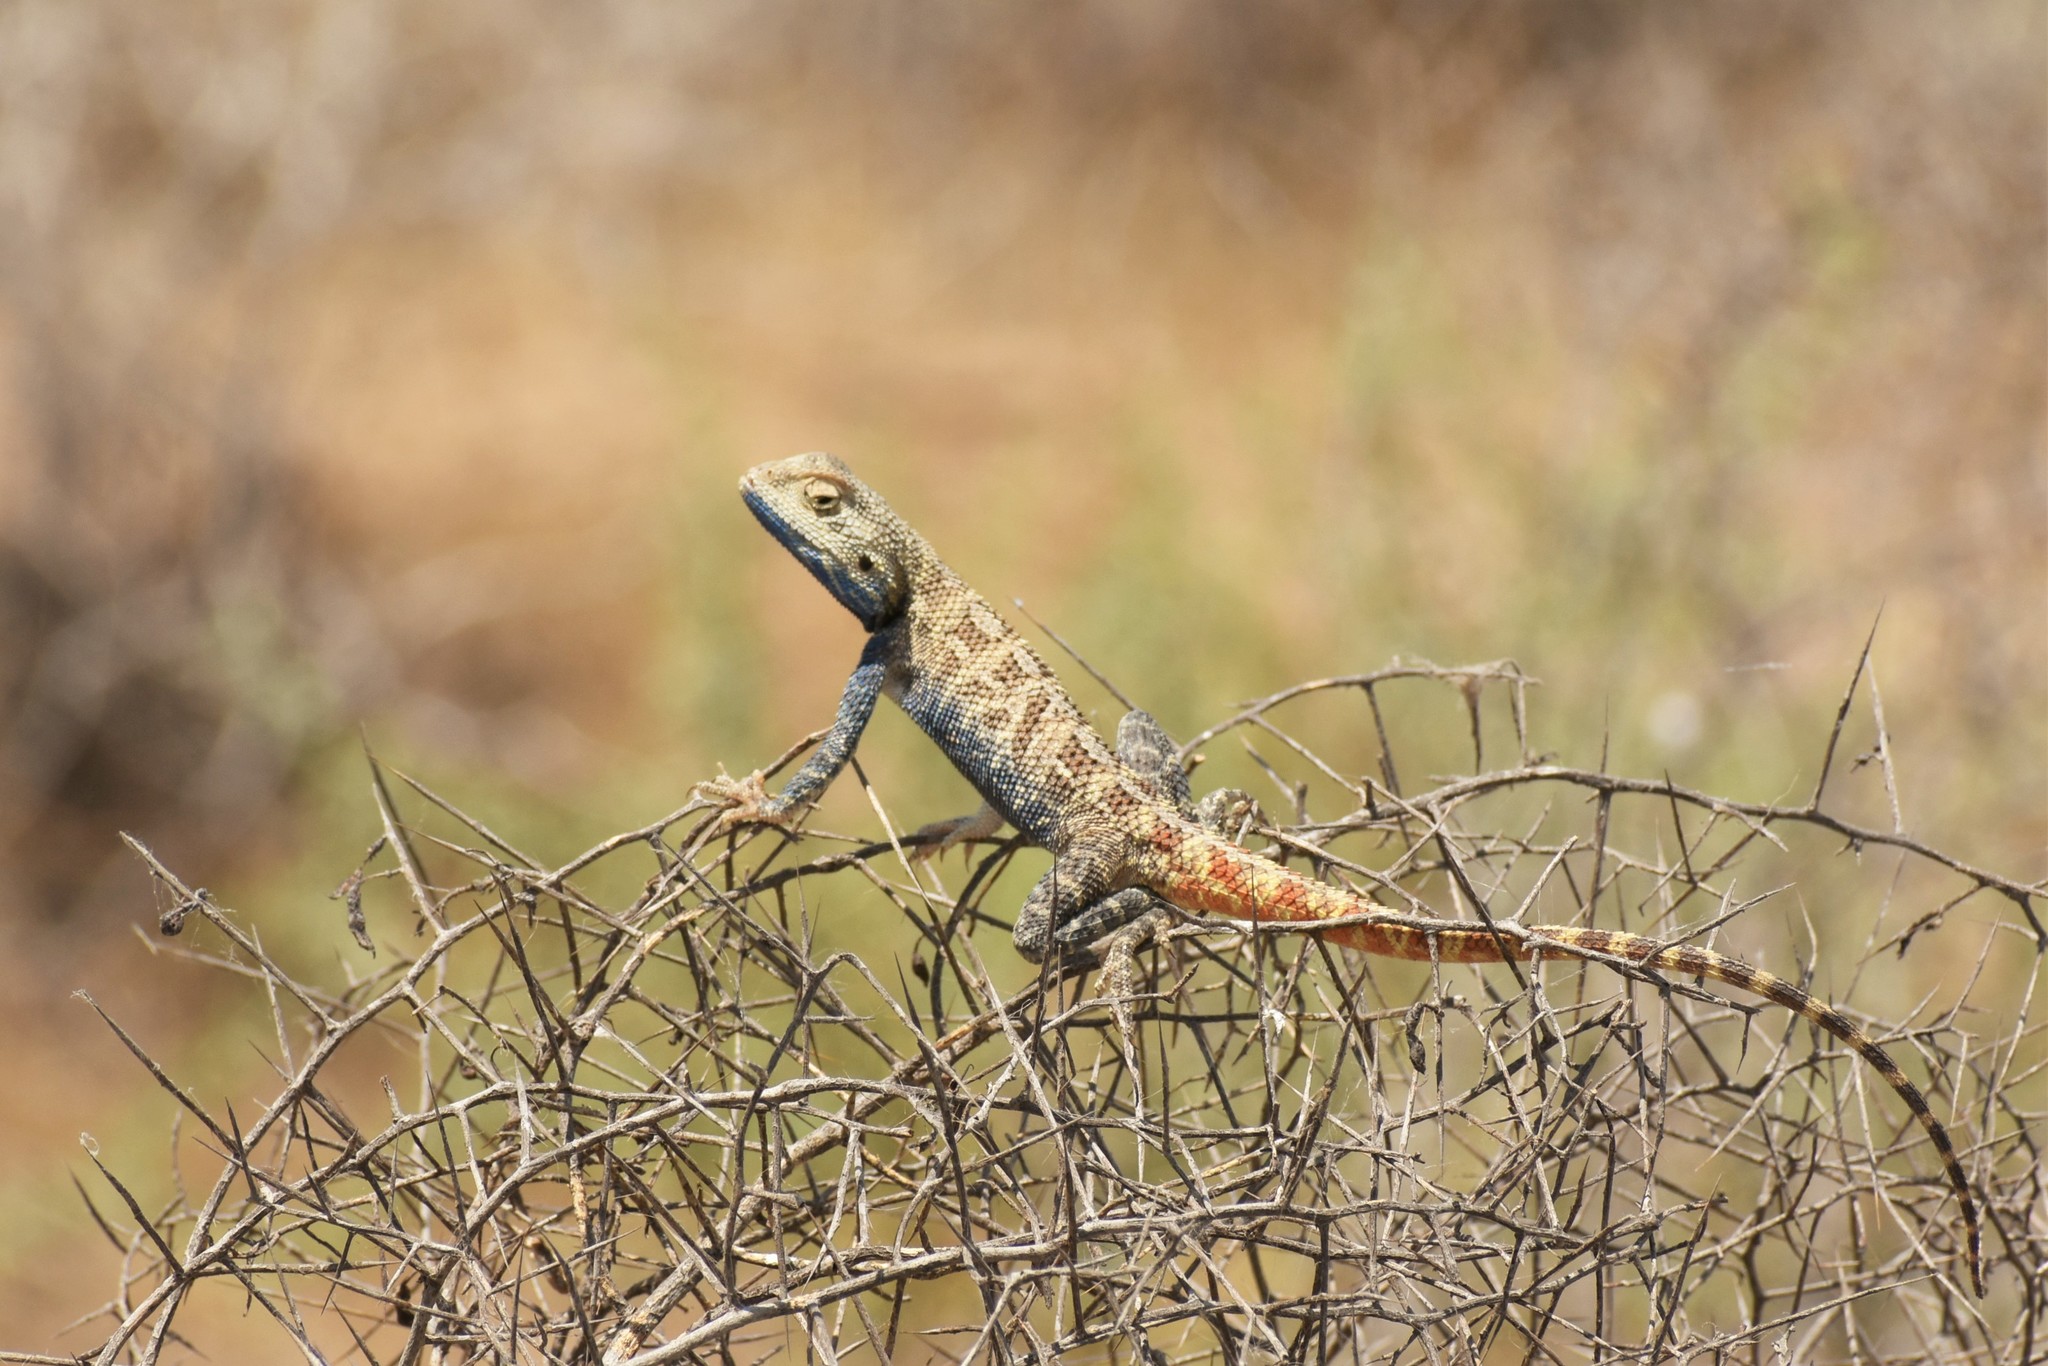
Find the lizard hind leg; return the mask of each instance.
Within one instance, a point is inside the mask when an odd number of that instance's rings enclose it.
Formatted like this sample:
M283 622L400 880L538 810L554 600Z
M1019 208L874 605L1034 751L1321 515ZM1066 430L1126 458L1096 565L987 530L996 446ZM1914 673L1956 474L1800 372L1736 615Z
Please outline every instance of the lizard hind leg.
M1116 735L1116 751L1119 759L1177 809L1185 813L1191 808L1192 796L1187 771L1180 758L1178 747L1158 721L1147 712L1134 709L1121 718Z
M1016 924L1015 941L1021 955L1037 964L1054 952L1078 954L1099 943L1104 981L1128 1059L1137 1067L1136 1031L1130 1005L1137 992L1135 954L1171 916L1170 904L1143 887L1110 888L1126 857L1123 845L1084 840L1069 849L1027 897ZM1226 839L1237 838L1263 818L1250 795L1233 789L1220 790L1195 803L1178 747L1151 714L1135 709L1124 715L1117 729L1117 758L1171 808Z
M1075 942L1066 930L1070 923L1083 918L1099 903L1113 900L1113 883L1128 861L1128 837L1111 827L1079 837L1056 855L1052 866L1027 895L1014 929L1015 946L1022 957L1040 964L1054 951Z
M1037 963L1052 952L1101 964L1106 996L1114 1016L1124 1057L1134 1076L1141 1070L1137 1028L1131 1005L1138 993L1134 955L1167 919L1166 904L1146 888L1127 888L1105 894L1079 907L1064 920L1054 918L1055 893L1047 888L1055 873L1048 873L1036 888L1020 914L1016 934L1017 948L1028 959Z
M1040 962L1056 947L1071 950L1083 948L1164 908L1164 903L1145 888L1110 889L1110 885L1124 861L1120 842L1105 871L1094 874L1087 865L1098 857L1093 843L1083 840L1055 861L1054 868L1034 887L1021 910L1015 932L1017 948L1029 961ZM1191 809L1191 789L1176 745L1160 723L1147 712L1132 709L1117 726L1117 757L1160 796L1184 813Z
M1157 720L1143 710L1132 710L1123 717L1117 730L1117 757L1178 811L1212 833L1237 844L1265 819L1256 799L1244 789L1218 788L1196 801L1178 747Z
M1125 1059L1134 1076L1141 1074L1142 1064L1133 1004L1138 994L1136 954L1170 920L1171 906L1146 888L1127 888L1093 903L1056 930L1062 944L1082 945L1104 940L1101 950L1104 986L1116 1020ZM1188 773L1177 746L1163 726L1147 712L1133 708L1119 722L1116 747L1118 758L1142 781L1178 812L1186 816L1195 810Z
M1128 1055L1135 1059L1135 1032L1129 1006L1137 991L1135 955L1171 918L1172 906L1147 888L1130 888L1112 894L1082 909L1074 918L1056 924L1055 934L1062 947L1077 947L1103 940L1102 956L1104 983L1118 1017ZM1238 840L1264 818L1251 794L1238 789L1220 789L1195 802L1179 748L1161 724L1147 712L1134 708L1119 721L1116 749L1118 758L1173 808L1224 839Z

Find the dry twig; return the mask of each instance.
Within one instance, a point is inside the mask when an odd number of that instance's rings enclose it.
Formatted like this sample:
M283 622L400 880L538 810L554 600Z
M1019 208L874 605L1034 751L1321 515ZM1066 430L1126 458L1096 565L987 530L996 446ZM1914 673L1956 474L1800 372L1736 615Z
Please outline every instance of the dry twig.
M2045 1049L2032 989L1960 1026L1961 988L1917 1013L1888 996L1861 1012L1885 1044L1931 1073L1984 1198L1995 1291L1982 1307L1962 1292L1953 1204L1919 1130L1828 1039L1686 985L1555 960L1520 973L1414 972L1341 956L1301 937L1184 922L1150 956L1140 1001L1143 1077L1134 1076L1084 969L1031 981L985 931L1014 905L1013 844L996 845L958 896L911 875L899 844L758 836L707 846L694 808L547 868L415 783L429 809L405 811L372 758L378 841L343 893L378 947L369 975L344 985L296 977L266 951L255 929L135 845L180 921L204 921L219 961L268 992L276 1025L276 1097L255 1116L203 1104L123 1033L220 1164L212 1186L153 1209L108 1171L128 1224L125 1270L94 1363L172 1359L196 1301L226 1291L276 1324L279 1342L309 1361L571 1363L742 1361L789 1349L819 1360L1132 1360L1615 1361L1845 1358L1997 1363L2039 1359L2048 1310L2038 1094ZM1278 854L1394 887L1447 914L1456 885L1507 913L1619 916L1633 930L1754 935L1788 899L1739 895L1736 875L1781 844L1847 840L2030 908L2045 889L1980 869L1893 829L1865 830L1818 808L1757 804L1528 759L1520 671L1407 666L1276 693L1214 730L1280 737L1311 779L1351 795L1355 810L1272 834ZM1275 711L1314 693L1362 693L1380 741L1379 691L1438 684L1507 702L1524 762L1406 792L1359 779L1278 728ZM640 893L620 903L592 889L636 867ZM1582 812L1553 800L1560 784L1593 794Z

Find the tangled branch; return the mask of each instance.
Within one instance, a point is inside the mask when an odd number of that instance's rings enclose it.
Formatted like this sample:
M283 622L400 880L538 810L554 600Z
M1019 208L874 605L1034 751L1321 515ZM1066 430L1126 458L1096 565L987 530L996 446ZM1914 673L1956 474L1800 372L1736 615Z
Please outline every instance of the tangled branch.
M337 894L374 970L340 985L288 967L266 948L259 917L231 912L130 840L162 890L164 932L204 924L200 956L265 994L274 1022L275 1097L253 1117L201 1102L109 1016L106 1021L186 1116L185 1137L219 1164L211 1186L153 1207L102 1166L121 1212L96 1215L127 1257L98 1347L75 1358L0 1352L1 1361L159 1362L199 1340L209 1301L262 1313L306 1361L655 1364L747 1360L794 1349L820 1360L1102 1360L1647 1361L1763 1356L1996 1363L2038 1359L2048 1304L2037 1076L2048 1050L2029 984L2013 999L1976 999L1998 926L1974 970L1925 1010L1838 998L1892 1051L1925 1069L1984 1198L1995 1286L1982 1306L1964 1291L1953 1203L1923 1136L1842 1049L1807 1027L1675 980L1558 960L1476 974L1350 959L1302 937L1188 919L1166 930L1141 963L1139 1056L1128 1056L1087 962L1032 976L996 941L1018 896L1015 840L984 845L959 891L905 842L758 833L711 841L711 812L690 806L553 866L371 760L380 835ZM2042 887L1985 871L1895 830L1864 829L1821 808L1756 804L1531 758L1521 672L1505 664L1453 670L1413 664L1275 693L1198 737L1279 744L1273 771L1296 819L1255 835L1275 853L1441 916L1470 901L1497 920L1611 917L1640 932L1757 942L1783 897L1739 897L1736 872L1801 840L1889 850L1949 884L1909 928L1868 949L1857 977L1878 977L1954 904L1989 889L2020 907L2038 952ZM1474 773L1404 791L1379 701L1385 689L1445 685L1471 704ZM1377 778L1354 778L1281 725L1293 706L1361 698L1381 749ZM1481 706L1506 705L1518 762L1483 769ZM1351 810L1310 820L1309 790L1349 793ZM1560 784L1592 797L1570 811L1551 800Z

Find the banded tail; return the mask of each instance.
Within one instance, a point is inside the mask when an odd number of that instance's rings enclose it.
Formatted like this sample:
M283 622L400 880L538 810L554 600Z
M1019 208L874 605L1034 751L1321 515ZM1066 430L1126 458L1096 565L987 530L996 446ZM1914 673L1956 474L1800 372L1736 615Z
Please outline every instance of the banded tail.
M1393 917L1389 922L1344 925L1319 933L1330 942L1375 955L1407 960L1464 963L1523 962L1539 952L1610 956L1639 966L1716 980L1775 1003L1814 1023L1862 1056L1897 1093L1932 1140L1959 1201L1967 1239L1967 1259L1976 1296L1985 1295L1979 1221L1975 1201L1950 1136L1915 1085L1888 1054L1849 1016L1781 977L1712 951L1688 946L1667 946L1632 932L1543 925L1432 931L1406 922L1412 918L1380 903L1336 889L1223 841L1188 823L1156 833L1140 863L1157 873L1146 880L1155 892L1184 909L1261 922L1310 922L1365 915Z

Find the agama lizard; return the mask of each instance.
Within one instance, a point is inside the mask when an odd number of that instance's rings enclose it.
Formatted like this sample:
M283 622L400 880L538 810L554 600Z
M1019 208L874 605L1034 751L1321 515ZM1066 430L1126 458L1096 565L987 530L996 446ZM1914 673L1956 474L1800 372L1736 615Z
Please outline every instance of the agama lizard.
M1985 1294L1976 1204L1949 1135L1899 1066L1852 1018L1783 978L1707 949L1666 945L1630 932L1570 926L1493 926L1446 930L1241 849L1190 809L1186 776L1171 743L1150 717L1134 712L1119 729L1119 753L1105 743L1037 652L839 459L817 452L759 466L744 475L739 491L756 517L870 632L828 735L777 795L767 793L762 773L700 785L700 793L724 804L723 827L755 822L786 826L843 768L882 694L896 700L979 792L987 805L980 814L926 828L945 842L994 832L1004 820L1055 858L1028 895L1015 925L1015 946L1026 959L1040 963L1056 950L1079 951L1148 917L1161 899L1185 910L1261 922L1351 921L1314 932L1342 946L1392 958L1449 963L1527 961L1538 953L1614 959L1643 968L1720 981L1789 1009L1828 1032L1865 1059L1899 1095L1935 1144L1962 1211L1973 1288Z

